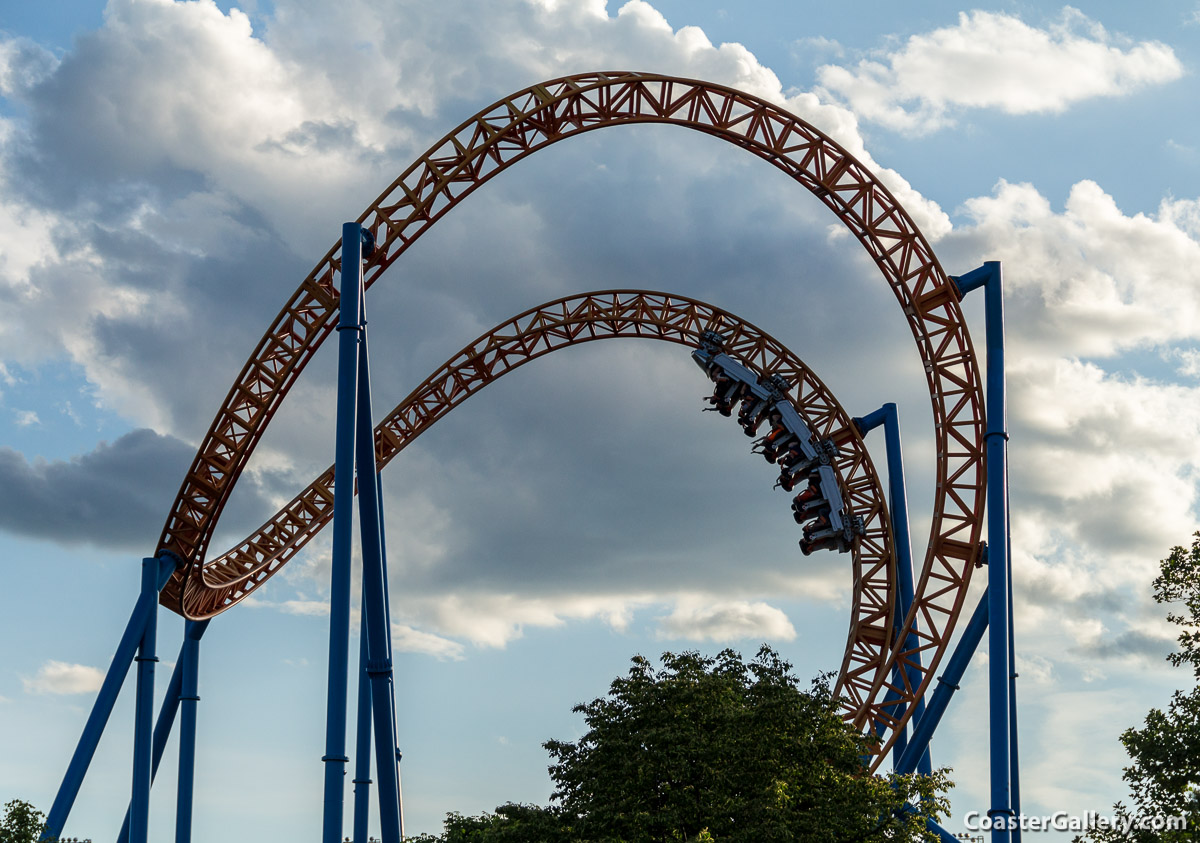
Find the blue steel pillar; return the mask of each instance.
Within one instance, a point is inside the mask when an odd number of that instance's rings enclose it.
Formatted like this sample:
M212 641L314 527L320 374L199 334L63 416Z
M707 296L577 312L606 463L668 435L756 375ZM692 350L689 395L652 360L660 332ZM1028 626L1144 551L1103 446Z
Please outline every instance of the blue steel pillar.
M895 626L898 633L902 628L914 600L914 574L901 439L896 404L889 402L867 416L854 420L863 435L880 425L884 425L889 481L889 493L897 582L897 602L895 612ZM921 664L915 627L904 643L904 647L917 667ZM901 732L893 746L893 768L907 748L907 736ZM926 775L932 771L929 749L927 745L920 757L917 767L919 773ZM925 710L924 698L916 700L913 722L914 726L921 718ZM909 671L907 684L915 690L921 678L915 667ZM903 678L897 675L894 683L903 688Z
M1003 293L1001 267L999 261L990 261L963 276L952 278L961 296L981 286L985 292L987 363L986 386L987 426L986 433L989 564L989 693L991 804L988 814L1000 828L993 828L992 843L1007 843L1021 838L1019 832L1010 833L1007 820L1015 819L1014 805L1020 801L1015 788L1015 692L1013 663L1010 538L1007 483L1008 477Z
M370 678L378 789L382 843L400 843L402 834L390 635L390 620L382 526L383 521L372 418L368 345L364 323L359 362L356 455L359 483L359 515L363 570L363 603L367 637L367 673Z
M178 710L182 681L182 652L177 660L154 728L151 773L151 783L155 778ZM116 843L128 843L131 806L127 806L127 810Z
M176 821L176 843L191 843L196 737L197 705L200 699L198 692L198 675L199 643L210 621L186 621L184 641L181 650L182 671L180 693L181 722Z
M142 594L151 596L155 601L153 609L146 618L136 660L137 664L132 789L130 812L130 843L147 843L153 747L154 684L156 657L158 574L161 562L156 558L143 559L141 586Z
M1010 613L1009 636L1010 689L1009 694L1010 713L1009 717L1010 735L1010 759L1011 805L1013 816L1021 817L1019 773L1018 732L1016 694L1016 680L1018 676L1016 669L1014 633L1011 611L1014 605L1012 595L1012 580L1011 571L1008 580L1008 601ZM1013 832L1013 843L1020 843L1022 831L1019 827ZM1006 476L1006 493L1007 491L1007 474Z
M174 721L180 707L181 696L184 692L184 672L188 663L189 635L194 635L198 647L198 642L209 622L196 622L188 621L185 625L185 637L163 700L153 734L153 753L151 771L151 783L156 777ZM118 843L128 843L131 811L128 807L122 827L117 839ZM181 736L180 780L184 777L183 761L185 736ZM177 809L177 830L179 826L179 816L181 809ZM190 772L194 764L189 763L188 768ZM179 801L182 805L182 793Z
M359 349L362 326L360 317L362 290L361 257L361 228L356 222L343 225L341 289L339 320L339 350L335 461L327 715L324 784L323 843L340 843L342 837L345 765L349 760L346 754L347 677L348 667L352 530L353 524L355 425Z
M368 843L370 772L371 730L371 698L370 679L366 671L369 657L366 615L365 584L360 612L360 651L358 673L358 701L356 725L357 733L355 764L353 819L353 843Z
M387 639L388 650L387 657L392 660L390 604L388 597L390 590L388 578L386 539L382 485L382 475L376 472L376 491L378 504L381 557L384 562L382 569L382 576L386 622L385 627L389 632ZM399 826L401 840L405 839L403 799L401 779L399 768L401 757L398 739L398 725L396 713L394 672L393 681L389 682L390 706L393 724L392 747L397 768L397 802L399 813Z
M41 840L54 840L60 836L114 706L122 684L127 676L135 651L142 641L148 618L156 612L158 594L181 562L174 554L163 550L158 557L157 579L151 592L144 588L146 561L143 561L143 586L117 648L49 813Z

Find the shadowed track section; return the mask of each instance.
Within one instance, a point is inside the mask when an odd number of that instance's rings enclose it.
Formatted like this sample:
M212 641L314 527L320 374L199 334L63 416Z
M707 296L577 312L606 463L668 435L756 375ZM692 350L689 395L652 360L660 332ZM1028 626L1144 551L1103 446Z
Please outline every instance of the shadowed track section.
M888 190L850 154L818 130L772 103L719 85L652 74L613 72L565 77L528 88L502 100L463 123L407 169L359 219L380 246L367 271L366 284L372 283L430 226L492 176L551 143L598 128L646 123L679 125L729 141L786 172L834 212L871 255L900 304L924 364L933 410L937 465L931 535L912 608L902 630L878 644L886 649L890 640L916 641L912 650L894 649L855 709L855 723L878 722L891 734L911 716L913 700L928 684L949 641L978 554L984 502L983 398L978 368L958 303L958 296L917 227ZM192 619L211 617L236 602L237 589L267 568L289 542L312 537L300 527L261 540L259 549L235 563L229 554L206 565L207 548L228 496L270 420L308 360L333 329L338 306L334 274L340 271L340 244L336 244L285 304L236 380L187 473L159 541L159 548L176 553L188 563L161 592L163 605ZM311 508L308 526L332 502L319 495L296 506ZM891 688L903 702L901 714L882 704L882 688ZM890 687L891 662L899 662L903 687ZM457 383L445 383L442 390L466 389ZM852 685L844 671L840 686Z

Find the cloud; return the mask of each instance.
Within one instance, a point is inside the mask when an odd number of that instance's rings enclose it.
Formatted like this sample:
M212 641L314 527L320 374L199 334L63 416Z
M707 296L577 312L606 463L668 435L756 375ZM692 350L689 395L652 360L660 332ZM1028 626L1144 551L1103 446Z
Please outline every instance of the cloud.
M104 679L104 673L94 667L51 660L43 664L32 679L23 678L22 682L27 693L65 695L89 693L98 691Z
M1150 633L1138 630L1128 630L1114 636L1098 636L1086 645L1079 647L1080 654L1086 658L1103 660L1126 659L1140 660L1151 659L1165 661L1167 655L1175 650L1175 641L1168 635Z
M1200 380L1200 349L1166 349L1162 352L1165 360L1177 362L1176 373L1181 376Z
M444 13L418 4L386 12L363 1L338 10L301 0L280 3L257 33L240 11L222 12L214 3L112 0L101 29L79 36L71 49L18 91L26 116L0 125L0 361L30 370L65 357L81 368L99 407L159 435L197 442L250 349L281 302L338 233L336 221L353 216L428 144L477 108L535 81L594 67L650 68L737 86L791 108L833 135L870 165L852 113L803 94L788 98L776 76L740 44L713 44L697 27L674 28L644 1L609 10L603 3L473 2L462 8L449 28ZM745 188L747 170L763 185L778 174L713 140L673 129L667 139L651 129L608 132L601 153L588 137L567 144L575 151L522 165L521 179L499 179L439 226L405 259L414 284L373 293L372 313L422 313L403 324L404 342L372 335L390 366L377 373L378 395L401 394L469 337L538 301L640 274L646 286L680 287L668 265L695 275L694 292L746 279L764 302L773 298L760 279L776 272L796 275L797 232L818 209L779 199L796 189L776 183L766 195ZM327 465L332 367L317 358L275 419L255 458L258 465L303 478ZM948 217L893 172L880 172L933 236L949 229ZM740 236L689 195L697 190L733 194L727 212L747 221ZM639 221L624 210L631 189L662 183ZM697 233L719 225L729 232L711 243L717 255L696 253ZM749 244L770 264L741 268ZM629 246L623 255L609 246L621 239ZM646 218L667 229L652 236ZM590 248L585 267L572 255ZM456 249L466 235L478 248ZM563 192L564 176L578 188Z
M348 220L442 133L499 97L543 79L594 68L657 69L743 88L786 107L834 137L885 181L953 269L1003 259L1007 289L1014 557L1020 667L1036 700L1106 670L1131 673L1162 651L1148 586L1158 555L1191 533L1197 507L1200 425L1200 355L1200 199L1166 199L1154 213L1125 213L1100 183L1079 182L1064 200L1008 181L949 214L865 149L860 118L916 133L947 125L974 109L1045 113L1177 78L1180 64L1168 46L1128 42L1072 12L1041 30L1006 15L977 11L856 66L823 71L826 92L790 90L743 45L714 43L697 27L674 28L648 3L464 0L450 16L434 5L279 0L260 26L209 1L111 0L105 24L56 59L12 42L0 48L4 95L18 105L0 123L0 382L66 360L84 373L88 395L139 430L71 460L48 462L0 449L0 529L53 541L148 550L197 441L264 326ZM697 412L707 385L681 348L630 342L575 348L536 363L475 396L399 457L384 475L395 599L392 646L450 661L511 644L530 630L589 624L692 641L795 640L798 626L777 605L847 606L852 586L846 555L800 556L786 496L770 489L774 476L730 421ZM772 332L809 362L856 416L889 399L901 402L914 517L934 484L927 433L933 424L911 338L871 265L820 204L767 164L706 136L656 126L585 134L516 166L444 218L369 295L377 415L471 338L525 308L560 295L619 285L672 290L723 305ZM275 419L229 507L214 547L238 538L331 461L334 354L318 353ZM249 604L319 618L327 613L328 532ZM1131 711L1081 696L1061 698L1063 711L1092 711L1086 729L1073 725L1035 780L1055 781L1070 740ZM840 45L807 38L802 49L829 57Z
M154 533L196 441L261 330L337 229L432 140L477 108L533 81L596 66L659 69L741 87L785 106L829 133L881 176L937 244L944 264L968 266L982 254L1003 257L1009 291L1013 434L1032 458L1014 461L1014 487L1038 506L1017 509L1017 522L1035 544L1028 571L1048 577L1049 562L1104 582L1093 590L1112 595L1135 574L1101 575L1102 552L1143 553L1154 540L1150 512L1167 512L1175 529L1193 501L1186 464L1190 392L1104 368L1098 358L1193 336L1200 299L1184 268L1197 265L1198 202L1170 199L1153 215L1125 215L1097 184L1081 182L1059 211L1032 186L1005 183L964 205L957 228L939 206L869 157L853 111L810 92L784 91L776 75L739 44L714 44L696 27L674 28L649 4L470 3L452 26L433 8L281 3L257 33L240 12L223 13L212 3L112 0L105 24L19 89L29 120L5 123L0 237L29 247L0 265L0 360L30 366L65 354L82 367L101 405L153 430L65 463L38 464L8 451L0 464L24 494L6 528L64 541L139 542ZM690 589L746 607L765 593L838 604L847 600L850 579L836 557L799 561L785 501L736 446L742 440L692 412L701 385L678 350L571 351L487 390L403 455L387 495L390 520L407 539L393 547L393 563L424 602L403 623L445 639L501 647L528 627L594 616L625 624L636 608ZM472 336L540 300L620 282L710 297L784 335L820 371L855 370L834 387L849 405L877 399L872 386L899 386L893 315L860 278L865 260L826 234L828 213L796 199L797 188L731 148L683 132L646 129L587 136L521 165L520 178L498 179L447 218L405 257L405 285L390 279L371 292L377 405L387 406ZM221 527L229 534L328 464L333 365L319 355L276 418ZM1149 80L1175 59L1153 45L1127 45L1073 13L1044 31L1002 15L972 13L956 27L917 37L894 55L895 87L908 77L920 45L936 63L965 35L1006 31L1007 42L1059 63L1098 56L1117 87ZM842 290L818 311L780 289L820 284ZM1181 415L1179 436L1156 432L1139 406ZM875 343L837 354L847 323L868 326ZM50 512L69 479L82 513L68 520ZM932 88L946 116L972 104L959 92ZM164 487L142 500L133 479L153 466ZM128 474L93 469L120 443ZM1139 479L1146 466L1166 480L1153 490ZM981 100L1018 107L984 84ZM283 610L319 611L301 596ZM744 560L731 595L730 558ZM1111 451L1093 464L1099 441Z
M101 442L93 452L67 460L29 460L12 448L0 448L0 528L16 534L53 541L66 545L89 544L117 549L150 551L182 475L191 460L192 448L179 440L144 429L128 433L111 443ZM268 514L267 500L254 494L255 479L249 476L247 509L233 519L245 526Z
M1009 400L1010 472L1018 626L1031 646L1058 659L1086 663L1142 649L1156 652L1150 622L1162 614L1148 594L1159 556L1194 530L1200 472L1200 388L1188 374L1199 332L1200 292L1191 269L1200 258L1200 230L1195 199L1167 199L1154 214L1125 214L1100 186L1089 180L1073 185L1061 210L1030 185L1001 182L990 196L975 197L964 204L966 219L938 247L945 265L970 265L970 255L1001 259L1004 264Z
M502 593L439 594L405 602L403 609L407 618L415 618L419 624L436 630L442 636L465 639L476 647L501 648L521 637L526 627L554 628L563 626L568 620L599 618L615 629L621 630L627 627L639 600L617 596L568 594L547 598ZM419 650L456 658L456 651L448 645L425 638L424 632L410 637L407 633L401 637L409 645L424 648ZM401 623L400 629L410 629Z
M958 24L911 37L900 49L875 59L862 59L854 69L828 64L819 70L820 83L828 92L845 100L859 116L906 133L923 134L954 124L956 114L967 109L996 109L1009 114L1058 113L1076 103L1093 98L1123 96L1150 85L1167 83L1183 76L1183 66L1170 47L1157 41L1129 44L1073 8L1065 7L1059 20L1043 30L1029 25L1012 15L982 11L960 12Z
M823 36L814 36L798 39L793 42L790 48L791 57L796 60L808 57L829 56L840 58L845 55L845 49L841 43L836 40Z
M272 609L287 614L303 616L319 617L328 616L329 612L329 600L295 599L275 602L266 600L257 595L246 597L242 604L247 607L257 609Z
M421 653L434 656L440 660L463 660L465 648L461 643L430 633L421 631L405 625L393 623L392 634L392 644L395 651Z
M7 37L0 32L0 97L20 99L27 95L34 86L52 73L59 63L52 53L29 39L20 37Z
M19 410L14 412L15 422L19 427L39 426L41 423L40 419L35 411Z
M1137 347L1166 346L1193 338L1200 310L1200 291L1185 262L1200 259L1200 202L1193 199L1163 200L1156 214L1124 214L1111 196L1093 181L1081 181L1071 188L1061 213L1031 185L999 182L992 195L969 199L963 208L970 221L943 244L944 255L971 249L975 254L1020 255L1005 264L1005 284L1021 320L1014 320L1014 333L1022 351L1106 358Z
M729 601L707 602L701 600L690 599L679 601L671 614L659 619L661 638L722 642L751 639L785 641L795 640L796 631L784 612L761 601Z

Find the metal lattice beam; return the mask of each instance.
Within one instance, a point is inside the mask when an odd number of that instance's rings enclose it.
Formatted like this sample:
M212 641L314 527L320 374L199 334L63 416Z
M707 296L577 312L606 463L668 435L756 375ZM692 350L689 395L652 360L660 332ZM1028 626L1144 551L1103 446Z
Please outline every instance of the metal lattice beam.
M430 226L492 176L551 143L598 128L639 123L675 124L727 140L783 170L832 210L869 252L900 304L924 363L933 410L938 460L930 541L912 609L897 640L905 641L914 625L925 668L915 668L921 686L895 688L902 700L911 700L927 686L954 628L978 552L984 503L983 400L978 367L954 289L914 222L886 188L848 152L813 127L772 103L719 85L652 74L613 72L565 77L528 88L502 100L463 123L405 171L359 219L380 244L366 279L370 285ZM340 269L339 245L335 245L286 303L236 380L186 475L158 544L188 560L188 567L163 590L164 605L191 618L212 616L211 587L250 578L250 571L206 570L205 555L222 508L262 433L301 370L332 329L338 303L333 274ZM911 704L899 716L883 710L878 686L857 720L883 722L892 733L910 717ZM292 534L276 538L286 543L306 534L298 521ZM897 651L888 658L910 665L912 653ZM258 548L270 556L274 544Z

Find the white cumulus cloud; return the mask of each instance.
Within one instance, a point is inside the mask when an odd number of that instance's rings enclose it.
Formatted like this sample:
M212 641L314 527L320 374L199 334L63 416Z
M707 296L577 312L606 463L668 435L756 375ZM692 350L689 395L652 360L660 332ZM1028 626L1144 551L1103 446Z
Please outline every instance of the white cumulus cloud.
M103 683L104 673L95 667L50 660L41 666L34 678L22 678L26 693L66 695L89 693L97 691Z
M1081 664L1164 652L1162 634L1150 631L1161 610L1150 601L1149 588L1158 559L1195 529L1200 468L1200 389L1188 379L1200 337L1200 237L1194 200L1164 199L1156 213L1126 214L1100 185L1086 180L1073 186L1060 210L1030 184L999 183L991 195L973 198L964 204L967 221L941 242L941 257L952 266L972 255L1001 260L1004 267L1015 585L1019 589L1018 628L1034 651Z
M762 601L721 601L709 602L694 598L681 598L670 615L658 619L662 638L725 642L750 639L791 641L796 637L796 631L784 612Z
M1066 7L1059 21L1046 28L1036 28L1009 14L980 11L960 13L957 25L910 37L900 49L874 59L863 59L853 68L827 64L819 70L819 80L826 90L846 101L859 116L907 133L922 134L952 124L959 109L997 109L1010 114L1061 112L1074 103L1093 98L1125 95L1144 87L1176 80L1183 74L1182 64L1170 46L1151 40L1128 45L1074 8Z
M395 651L422 653L434 656L440 660L463 660L465 648L461 643L430 633L415 629L406 625L394 623L392 627L392 644Z

